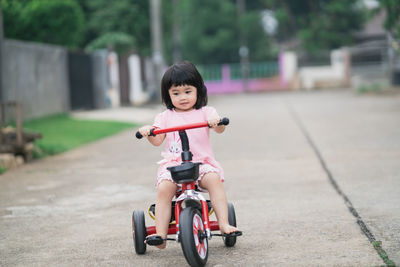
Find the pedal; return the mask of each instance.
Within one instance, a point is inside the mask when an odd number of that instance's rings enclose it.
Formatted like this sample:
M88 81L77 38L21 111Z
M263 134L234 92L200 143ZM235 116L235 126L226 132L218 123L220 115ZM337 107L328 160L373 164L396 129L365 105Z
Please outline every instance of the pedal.
M162 245L164 243L164 239L160 236L154 235L156 236L150 236L146 237L146 244L151 246L155 246Z
M224 234L225 237L233 237L242 236L242 231L237 231L233 232L229 234Z
M212 236L221 236L226 238L231 237L243 236L242 235L242 231L236 231L234 232L233 232L229 234L212 234Z

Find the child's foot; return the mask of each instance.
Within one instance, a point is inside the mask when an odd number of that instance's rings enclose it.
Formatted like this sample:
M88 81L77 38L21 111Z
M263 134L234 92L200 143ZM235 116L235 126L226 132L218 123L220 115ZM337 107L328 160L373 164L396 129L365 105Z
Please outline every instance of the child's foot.
M222 225L220 226L220 230L222 234L229 234L234 232L239 231L239 229L235 227L228 224L224 225Z
M155 246L160 249L165 249L166 247L166 243L168 242L164 241L163 244L162 244L158 246Z
M160 245L155 245L157 248L161 249L165 249L166 247L166 241L162 241L164 242ZM161 235L154 234L152 235L150 235L146 237L146 239L150 237L156 236L160 236ZM145 242L146 244L146 241Z

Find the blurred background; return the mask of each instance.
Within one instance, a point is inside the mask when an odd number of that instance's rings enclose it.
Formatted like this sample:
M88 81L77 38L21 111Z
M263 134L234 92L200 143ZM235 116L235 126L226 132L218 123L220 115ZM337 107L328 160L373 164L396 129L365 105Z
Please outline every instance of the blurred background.
M202 74L210 94L219 94L299 90L312 90L331 87L350 88L359 92L392 89L400 84L399 40L400 34L400 0L308 0L304 1L286 0L194 0L190 1L174 0L0 0L0 125L15 120L17 132L11 141L23 146L22 122L58 114L64 114L78 110L105 109L126 106L138 106L150 103L160 103L160 79L167 66L182 60L192 61ZM3 146L0 150L4 152L11 149ZM3 138L0 132L0 144Z
M398 64L400 24L399 20L400 2L395 0L309 0L305 1L279 0L225 0L221 1L205 0L184 1L180 0L120 0L116 1L98 0L2 0L1 66L2 78L0 96L2 101L17 101L23 104L23 118L28 119L78 109L108 108L124 105L138 105L152 101L159 101L159 80L166 67L175 62L187 59L197 65L205 80L210 94L255 91L312 89L331 86L356 87L360 90L367 90L372 81L375 87L400 85L400 68Z

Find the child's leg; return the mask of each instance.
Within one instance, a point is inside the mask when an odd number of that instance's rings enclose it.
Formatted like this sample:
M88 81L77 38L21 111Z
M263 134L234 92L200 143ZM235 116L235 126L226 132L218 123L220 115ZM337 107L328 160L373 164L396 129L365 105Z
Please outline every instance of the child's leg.
M155 210L155 214L156 220L155 218L156 230L157 234L164 238L167 238L168 228L171 216L171 202L178 188L176 184L171 181L167 180L163 180L158 186L157 191L157 196ZM166 242L163 244L157 247L162 249L166 247Z
M228 207L226 195L224 190L223 185L217 173L208 173L204 175L204 176L199 183L200 187L206 189L209 193L212 206L215 211L219 225L221 233L225 233L228 234L239 230L235 227L230 225L228 219Z

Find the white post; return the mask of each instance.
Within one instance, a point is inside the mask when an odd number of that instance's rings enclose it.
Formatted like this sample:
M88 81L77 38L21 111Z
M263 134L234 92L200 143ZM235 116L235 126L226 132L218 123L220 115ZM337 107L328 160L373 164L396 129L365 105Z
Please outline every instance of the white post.
M108 70L110 81L110 87L112 88L109 88L108 95L111 101L111 105L112 107L116 107L120 106L120 91L119 74L118 57L116 53L112 51L113 52L109 52L107 61L108 65Z
M153 94L157 101L161 100L160 86L163 73L164 64L164 60L162 52L162 45L163 41L162 38L162 34L161 5L160 0L150 0L150 16L151 26L152 48L152 57L154 65L155 81L155 85L151 86L154 91Z
M143 90L143 86L141 78L141 74L140 59L138 55L132 54L128 59L129 78L130 82L129 86L130 94L130 102L134 104L134 105L138 105L143 104L148 101L149 97Z
M282 78L284 83L289 84L290 84L295 77L297 70L297 56L295 52L287 51L282 53L281 57L282 71Z

